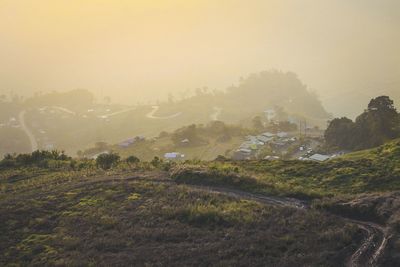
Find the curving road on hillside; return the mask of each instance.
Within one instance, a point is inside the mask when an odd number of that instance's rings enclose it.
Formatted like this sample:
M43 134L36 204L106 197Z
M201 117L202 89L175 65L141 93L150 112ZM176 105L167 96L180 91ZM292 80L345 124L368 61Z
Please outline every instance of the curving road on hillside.
M348 222L356 225L365 233L365 237L359 247L350 257L346 262L346 266L351 267L373 267L377 266L378 260L385 250L389 237L386 229L382 226L375 223L350 219L334 214ZM310 208L306 202L296 199L261 195L228 188L184 184L194 189L204 191L218 193L234 197L256 201L263 204L303 209Z
M270 205L300 209L305 209L309 208L307 204L303 201L297 199L280 197L268 196L260 194L251 193L239 190L231 189L232 188L215 187L196 185L184 184L192 189L200 191L205 191L211 193L223 194L224 195L242 199L251 200L261 203L265 204Z
M26 123L25 118L26 111L24 110L22 110L19 114L19 122L21 126L21 128L25 133L28 137L29 141L31 145L31 152L38 150L38 144L33 134L28 127Z
M133 107L131 108L125 109L118 111L108 114L98 116L99 118L106 119L110 117L111 117L125 113L132 111L137 109L137 107Z
M164 177L169 175L162 176L155 174L149 176L113 177L108 177L97 179L92 179L86 182L90 184L99 183L113 183L117 181L127 181L142 180L155 183L165 183L178 185L179 184L184 185L194 190L210 193L220 194L241 199L253 200L262 204L306 210L309 209L309 205L304 201L292 198L269 196L261 194L251 193L230 188L213 186L197 185L182 183L177 183L173 180ZM347 259L345 261L344 265L351 267L374 267L378 265L378 261L384 252L389 238L387 228L372 222L362 221L351 219L334 214L336 216L350 223L357 225L365 234L363 241L361 243L355 252Z
M355 224L363 231L367 234L366 235L359 248L355 251L347 262L346 266L350 267L361 266L377 266L379 258L383 253L386 247L388 241L388 237L387 230L383 227L377 224L370 222L365 222L356 220L346 219L346 220Z
M148 113L146 115L147 118L152 119L163 119L161 120L171 119L179 116L183 113L182 112L178 112L174 114L167 116L155 116L154 114L159 110L159 106L152 106L152 110Z

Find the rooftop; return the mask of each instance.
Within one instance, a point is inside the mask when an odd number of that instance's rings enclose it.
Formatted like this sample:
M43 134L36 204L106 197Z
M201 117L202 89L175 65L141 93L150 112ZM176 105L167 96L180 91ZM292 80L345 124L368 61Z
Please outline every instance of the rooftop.
M315 161L317 161L322 162L327 160L331 157L327 155L317 154L313 154L313 155L308 158Z

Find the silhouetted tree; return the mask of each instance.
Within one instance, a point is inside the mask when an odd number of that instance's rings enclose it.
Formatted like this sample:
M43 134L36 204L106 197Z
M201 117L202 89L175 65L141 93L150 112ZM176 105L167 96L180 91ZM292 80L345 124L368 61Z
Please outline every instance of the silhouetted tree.
M140 162L140 159L133 155L130 156L126 158L126 162L129 164L135 164Z
M385 141L396 138L400 136L400 131L399 127L400 123L400 116L397 112L391 99L387 96L380 96L371 100L366 110L356 118L354 124L350 119L344 118L332 120L329 125L325 133L325 138L328 145L349 149L363 149L378 146L384 143Z
M105 170L107 170L109 169L119 162L120 158L120 156L116 153L102 153L104 154L100 154L96 159L96 165L101 168Z
M328 127L325 132L325 138L326 142L329 146L350 149L352 148L352 141L353 141L351 136L355 129L355 125L353 121L345 117L340 118L336 118L331 121Z

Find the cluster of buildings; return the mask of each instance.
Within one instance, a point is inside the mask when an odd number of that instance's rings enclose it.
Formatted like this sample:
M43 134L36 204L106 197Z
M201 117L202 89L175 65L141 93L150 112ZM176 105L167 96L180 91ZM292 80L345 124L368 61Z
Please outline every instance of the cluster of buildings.
M270 132L266 132L256 136L251 135L246 137L246 141L242 143L238 149L235 152L232 158L235 160L244 160L254 158L259 150L264 146L268 144L268 145L279 150L284 148L296 141L296 137L290 137L287 132L279 132L275 134Z
M323 162L337 156L338 155L327 155L316 153L312 150L319 145L319 140L312 139L309 144L305 145L304 142L299 142L298 138L295 137L286 132L281 132L275 133L266 132L256 136L247 136L246 139L234 153L231 159L238 160L242 160L255 159L260 157L263 153L258 153L263 147L267 145L271 148L273 152L271 155L263 156L263 159L270 160L275 160L280 158L278 155L291 152L292 153L289 158L301 160L307 160L319 162ZM298 149L292 150L298 146Z
M164 154L164 159L171 161L180 160L184 159L185 155L178 152L169 152Z

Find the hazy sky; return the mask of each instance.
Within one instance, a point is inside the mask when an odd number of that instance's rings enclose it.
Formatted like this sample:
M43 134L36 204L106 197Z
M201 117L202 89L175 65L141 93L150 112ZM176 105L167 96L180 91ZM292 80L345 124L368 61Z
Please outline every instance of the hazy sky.
M274 68L296 72L303 81L325 98L349 90L361 90L364 86L375 83L398 82L400 78L400 1L396 0L200 0L151 0L0 0L0 90L24 93L41 90L86 88L112 97L115 101L136 102L141 99L152 99L165 96L168 91L180 91L205 86L222 89L236 82L240 76L245 76L250 73Z

